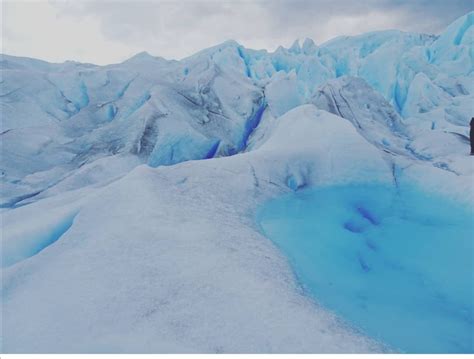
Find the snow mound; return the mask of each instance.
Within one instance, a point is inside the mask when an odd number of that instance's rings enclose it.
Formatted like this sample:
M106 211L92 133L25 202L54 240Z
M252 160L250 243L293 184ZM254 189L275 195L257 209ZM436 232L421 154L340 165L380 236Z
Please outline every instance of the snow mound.
M88 188L65 192L10 211L5 215L4 240L9 246L44 245L42 251L3 269L3 318L3 352L346 352L364 352L384 349L373 341L356 333L303 295L295 286L292 275L284 259L270 242L263 238L253 220L252 213L257 204L267 198L313 184L322 184L338 177L341 181L362 180L361 170L390 183L391 173L378 151L361 137L349 122L307 104L294 109L281 118L270 139L257 150L235 156L205 161L190 161L173 166L154 168L140 165L124 177L100 189ZM76 213L72 225L54 242L45 247L41 237L35 234L55 227L55 221L69 211ZM37 221L44 227L27 226L33 240L25 243L16 239L24 224L23 219L34 213L44 213ZM335 133L342 134L339 143L330 140ZM290 139L282 146L282 138Z

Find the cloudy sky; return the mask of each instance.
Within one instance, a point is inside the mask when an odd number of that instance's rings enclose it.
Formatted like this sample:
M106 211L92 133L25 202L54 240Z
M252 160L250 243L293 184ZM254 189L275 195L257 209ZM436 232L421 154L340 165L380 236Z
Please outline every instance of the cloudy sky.
M183 58L199 50L230 39L235 39L246 47L273 50L279 45L287 47L297 38L311 37L318 44L340 35L352 35L375 30L394 29L437 34L458 17L474 9L473 0L291 0L248 1L243 0L205 1L201 0L149 1L93 1L22 1L0 0L2 4L2 52L13 55L34 57L54 62L69 60L102 64L120 62L141 51L147 51L153 55L177 59Z

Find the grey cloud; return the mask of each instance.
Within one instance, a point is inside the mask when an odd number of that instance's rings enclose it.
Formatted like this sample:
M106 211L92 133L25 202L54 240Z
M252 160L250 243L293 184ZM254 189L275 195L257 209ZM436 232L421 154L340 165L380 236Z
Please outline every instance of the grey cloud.
M359 1L347 0L300 0L286 1L269 1L179 1L127 2L92 1L77 3L57 3L64 15L77 16L93 15L99 17L104 35L113 40L125 42L129 41L154 51L160 50L166 55L180 57L199 47L205 47L230 38L252 44L267 44L267 47L276 47L276 41L287 42L291 39L309 35L320 41L328 40L318 36L318 32L332 36L342 35L337 28L327 29L329 21L342 15L363 18L370 13L393 13L392 22L386 24L386 28L398 28L409 31L437 32L457 17L472 9L472 2L468 0L423 0L417 1L403 0L363 0Z
M229 39L233 39L248 47L273 50L279 45L289 46L296 38L309 37L320 43L340 35L352 35L367 31L394 29L417 32L438 33L458 17L472 10L474 6L471 0L311 0L218 1L214 0L138 1L60 1L50 2L59 12L58 17L76 22L79 27L84 19L97 19L102 37L131 51L139 49L168 58L180 58Z

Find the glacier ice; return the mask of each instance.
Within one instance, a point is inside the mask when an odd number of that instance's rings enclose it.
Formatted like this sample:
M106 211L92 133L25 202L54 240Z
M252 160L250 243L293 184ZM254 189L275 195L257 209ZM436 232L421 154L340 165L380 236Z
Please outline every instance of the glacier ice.
M220 352L364 352L384 349L379 344L354 332L296 290L291 272L276 249L262 237L247 215L264 200L287 191L286 184L288 176L301 176L307 186L330 182L333 176L344 182L359 177L361 168L376 178L390 182L391 174L378 150L362 138L348 121L309 105L294 108L281 118L269 139L256 150L234 156L206 161L188 161L172 166L153 168L142 164L106 187L84 187L59 193L8 211L5 215L4 241L13 243L21 229L31 231L31 238L43 228L24 225L24 219L42 213L36 223L51 223L70 211L76 213L73 225L56 241L40 252L4 269L2 273L3 319L3 350L7 352L78 352L91 351L128 352ZM340 156L345 147L331 141L333 133L343 133L343 144L354 148L349 157ZM322 165L315 167L314 156ZM289 133L291 141L282 141ZM28 302L35 297L35 305ZM228 311L229 305L237 309Z
M260 233L252 215L261 204L280 195L329 186L348 186L377 182L395 191L406 183L472 208L474 167L467 143L474 99L473 12L455 21L439 36L391 31L374 32L353 37L340 37L318 46L311 40L297 41L288 49L280 47L274 52L248 49L231 40L176 62L142 52L122 63L103 66L73 62L58 64L6 55L0 56L1 76L1 179L3 352L362 352L391 350L328 311L301 292L283 255ZM357 233L367 224L358 218L345 226Z
M37 60L2 55L2 137L6 143L2 170L6 191L2 194L4 206L12 205L31 184L25 182L25 177L35 172L62 168L69 171L99 158L122 153L138 153L143 163L168 164L187 160L229 155L246 150L248 140L255 125L249 124L264 102L275 119L301 104L311 103L334 78L354 77L358 79L347 90L353 92L356 86L379 95L376 106L382 102L381 97L407 122L406 131L413 134L424 127L430 131L449 131L465 136L467 132L467 119L470 115L473 89L472 12L457 20L438 36L390 31L375 32L353 37L340 37L318 46L311 40L297 41L288 49L281 47L274 52L246 49L233 40L202 51L181 61L170 61L144 53L139 54L121 64L102 66L76 63L52 64ZM170 160L169 138L179 138L174 133L186 127L190 137L179 140L176 159ZM444 119L454 126L441 125L443 108ZM461 101L467 104L460 112L457 104ZM182 150L185 142L193 143L188 150ZM45 190L32 186L31 193ZM431 158L433 154L419 154L424 158ZM160 159L160 146L165 158Z

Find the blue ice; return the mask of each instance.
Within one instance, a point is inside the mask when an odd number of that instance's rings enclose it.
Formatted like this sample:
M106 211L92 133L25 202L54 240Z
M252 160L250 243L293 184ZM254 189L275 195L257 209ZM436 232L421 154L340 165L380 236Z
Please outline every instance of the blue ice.
M12 240L2 243L1 263L1 267L8 267L16 263L31 257L37 254L60 239L69 229L72 225L77 214L77 212L68 215L49 226L39 231L31 233L30 236L25 236L16 240Z
M307 293L324 306L335 312L356 328L400 351L412 353L472 353L474 344L473 304L474 298L474 235L474 212L472 207L464 207L445 198L430 195L416 188L395 189L382 184L337 186L299 191L268 202L258 211L257 218L263 232L286 254L299 281Z

